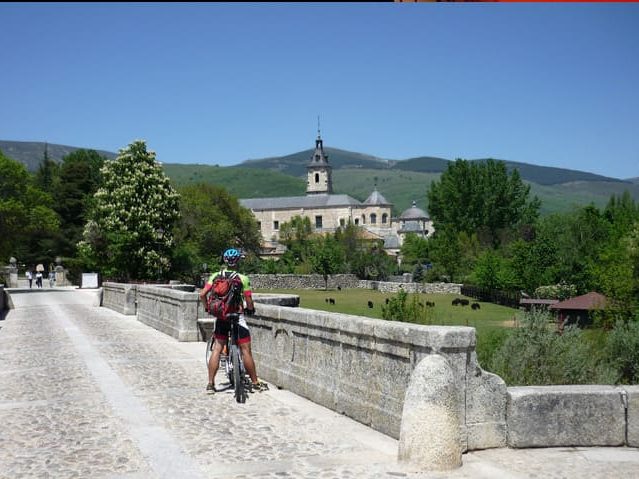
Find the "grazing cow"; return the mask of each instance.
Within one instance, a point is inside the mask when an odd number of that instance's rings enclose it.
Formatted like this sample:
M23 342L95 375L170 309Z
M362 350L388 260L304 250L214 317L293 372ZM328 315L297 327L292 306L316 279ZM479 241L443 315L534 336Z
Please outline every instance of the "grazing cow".
M435 303L430 301L427 301L426 304L427 307L434 307L435 305Z
M465 306L469 305L469 300L465 299L460 299L460 305Z
M461 300L460 298L456 298L454 299L453 299L451 304L454 306L459 305Z
M335 299L333 298L329 298L329 303L334 305L335 303Z
M389 298L386 298L385 300L385 304L387 304L388 306L389 302Z
M480 304L475 302L476 303L472 303L471 307L473 310L477 310L480 309Z
M340 292L341 290L341 286L338 285L337 288Z
M372 301L368 301L368 308L373 308L373 303Z
M329 299L327 298L325 298L325 302L328 303L329 303Z

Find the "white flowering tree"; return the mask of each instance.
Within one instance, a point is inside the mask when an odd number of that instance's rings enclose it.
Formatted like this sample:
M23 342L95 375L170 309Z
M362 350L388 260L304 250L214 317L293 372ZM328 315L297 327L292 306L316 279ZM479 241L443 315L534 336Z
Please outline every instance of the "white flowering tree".
M173 228L179 217L179 196L173 188L156 159L154 151L147 151L145 141L137 140L120 151L116 160L106 161L101 171L103 181L94 196L94 204L88 215L83 234L83 239L78 245L79 253L88 265L100 270L105 278L121 280L141 280L157 278L168 272L170 265L169 257L174 243Z

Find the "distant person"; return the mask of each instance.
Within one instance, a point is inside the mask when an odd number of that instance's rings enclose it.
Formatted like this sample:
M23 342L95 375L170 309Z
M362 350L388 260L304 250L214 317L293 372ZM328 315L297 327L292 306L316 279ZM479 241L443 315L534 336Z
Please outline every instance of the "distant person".
M50 269L48 276L50 288L53 288L55 284L55 273L51 270Z
M26 275L26 277L29 283L29 288L32 288L33 276L31 271L29 270L27 270Z
M43 284L43 276L42 272L38 271L36 274L36 285L38 288L42 288Z

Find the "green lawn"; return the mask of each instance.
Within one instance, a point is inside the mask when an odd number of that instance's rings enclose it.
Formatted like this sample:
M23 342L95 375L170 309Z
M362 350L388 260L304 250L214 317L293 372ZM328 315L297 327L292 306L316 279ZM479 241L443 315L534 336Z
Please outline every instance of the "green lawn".
M432 310L431 324L437 325L460 326L468 326L475 327L479 333L483 330L508 327L512 327L514 316L520 312L518 310L490 303L479 302L469 298L470 303L477 302L481 305L479 310L472 310L470 306L452 306L452 299L466 297L452 294L419 294L420 301L424 303L428 300L436 305ZM363 289L321 290L281 290L257 290L256 292L271 293L275 292L300 295L300 307L325 311L330 311L382 319L382 306L387 299L395 294ZM327 298L334 298L335 305L328 303ZM368 301L373 302L373 308L368 308Z

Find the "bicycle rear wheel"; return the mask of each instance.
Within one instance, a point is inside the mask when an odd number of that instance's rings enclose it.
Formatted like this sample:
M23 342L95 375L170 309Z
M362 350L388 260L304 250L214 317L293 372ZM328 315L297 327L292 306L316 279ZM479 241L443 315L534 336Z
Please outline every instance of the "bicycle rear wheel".
M233 369L233 381L235 398L238 403L244 403L246 400L246 391L244 386L244 382L242 376L242 370L240 362L240 352L239 348L235 345L231 345L230 349L230 353Z

